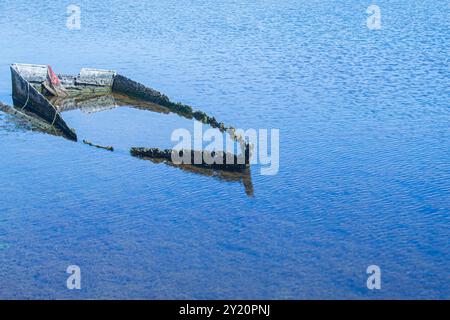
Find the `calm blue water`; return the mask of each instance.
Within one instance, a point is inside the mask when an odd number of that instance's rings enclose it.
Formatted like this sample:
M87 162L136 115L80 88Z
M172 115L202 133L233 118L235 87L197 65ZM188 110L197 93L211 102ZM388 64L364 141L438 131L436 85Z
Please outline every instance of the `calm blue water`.
M77 1L81 8L82 30L66 29L66 2L2 0L0 4L0 101L11 103L9 64L15 62L49 64L58 72L77 73L82 66L112 69L162 91L175 100L190 104L237 128L280 128L280 172L274 176L261 176L258 166L251 167L254 197L247 196L242 183L221 180L129 157L125 148L129 137L145 146L170 147L170 132L177 127L192 129L192 122L180 117L121 108L90 115L75 110L64 115L70 124L78 128L81 136L107 145L112 139L122 147L113 153L25 129L0 113L0 298L190 298L300 299L309 298L450 298L450 148L449 1L376 1L382 12L382 30L374 31L366 27L368 1L225 1L149 1L138 3L119 1ZM373 263L382 269L382 290L373 292L366 288L366 268ZM82 268L82 290L66 289L66 267L74 263Z

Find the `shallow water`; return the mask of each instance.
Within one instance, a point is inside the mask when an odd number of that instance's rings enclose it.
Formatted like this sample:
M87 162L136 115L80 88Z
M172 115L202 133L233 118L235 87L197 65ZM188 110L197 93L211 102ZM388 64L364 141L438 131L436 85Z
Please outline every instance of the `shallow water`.
M449 21L447 1L378 1L382 14L382 29L374 32L366 27L367 3L352 0L337 4L331 1L228 1L224 4L210 1L148 1L138 4L119 1L80 1L83 28L79 31L66 29L66 4L3 0L0 5L0 101L11 103L10 62L49 64L60 73L77 73L81 67L113 69L238 128L280 128L280 172L274 176L261 176L259 166L252 167L253 198L246 194L242 183L229 182L130 157L126 152L109 152L25 129L0 113L0 298L339 298L449 298L450 149L449 120ZM170 147L171 130L180 126L192 130L192 122L172 114L147 113L146 136L131 121L143 113L131 108L121 108L88 115L73 110L63 116L88 137L94 135L104 145L112 139L126 150L128 134L147 146ZM74 263L82 268L82 290L66 290L66 267ZM366 268L373 263L382 269L382 291L371 291L366 288Z

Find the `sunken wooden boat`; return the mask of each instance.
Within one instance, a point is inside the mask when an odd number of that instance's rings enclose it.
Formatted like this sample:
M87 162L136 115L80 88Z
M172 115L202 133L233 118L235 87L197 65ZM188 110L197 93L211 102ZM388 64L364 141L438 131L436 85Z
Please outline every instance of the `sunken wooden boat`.
M236 135L234 127L228 127L214 118L201 111L194 111L191 106L173 102L165 95L117 73L111 70L104 70L88 68L82 68L78 75L55 74L49 65L20 64L11 64L12 89L15 110L11 112L32 119L32 116L37 117L39 123L43 123L63 136L71 140L77 141L78 137L74 129L70 128L61 116L61 112L79 107L84 103L95 104L94 108L101 110L103 106L107 107L114 103L112 95L120 95L124 97L129 97L161 106L169 111L190 119L194 118L199 121L223 132L228 132L233 139L239 142L245 158L244 162L237 161L238 157L234 156L234 163L209 164L203 162L195 165L206 168L230 171L244 171L249 166L250 158L250 147L240 136ZM148 151L159 149L137 148L132 148L131 155L145 158L162 158L162 151L156 154ZM192 158L197 151L191 151L187 150L186 153L192 153ZM229 159L230 155L222 156Z

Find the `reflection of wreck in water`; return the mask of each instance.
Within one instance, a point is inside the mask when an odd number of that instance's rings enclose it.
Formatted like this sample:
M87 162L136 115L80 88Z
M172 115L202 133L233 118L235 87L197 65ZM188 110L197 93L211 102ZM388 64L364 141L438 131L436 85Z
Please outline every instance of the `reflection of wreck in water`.
M11 68L14 108L0 104L0 110L14 115L30 124L32 129L67 138L75 141L79 140L75 130L70 128L61 116L63 112L77 109L88 114L99 112L123 106L165 114L174 113L189 119L194 119L219 130L223 133L228 132L231 138L239 143L245 159L243 163L236 161L211 166L203 161L199 164L179 164L166 157L158 157L158 154L145 154L145 150L158 150L160 149L132 148L131 154L156 163L164 163L194 173L217 178L223 181L240 182L244 184L247 195L252 196L253 192L250 170L250 158L251 146L241 137L236 135L234 127L228 127L201 111L194 111L190 106L170 101L168 97L159 92L111 71L92 69L82 69L78 76L56 75L49 66L37 65L13 64ZM112 147L103 147L84 140L85 144L112 150ZM194 154L198 151L184 150ZM163 150L171 153L175 150ZM235 156L234 160L242 156ZM139 154L136 150L144 152Z
M165 107L149 102L122 94L111 92L112 93L100 94L85 94L73 97L49 97L49 101L56 106L57 106L61 113L73 110L79 110L84 113L91 114L116 108L125 106L141 110L145 110L165 114L171 113L171 110Z
M142 159L151 161L156 164L164 163L165 164L177 168L187 172L215 178L227 182L238 182L243 184L245 189L246 194L251 197L254 195L254 190L252 182L250 169L248 166L243 172L231 172L220 170L216 170L205 168L200 167L192 165L180 164L176 164L169 160L164 158L157 158L141 157Z
M149 160L155 163L164 163L170 166L182 169L182 170L206 176L215 177L224 181L235 182L242 182L245 188L246 194L253 197L254 192L251 180L250 167L248 164L248 152L237 156L236 155L222 152L208 151L176 150L169 149L163 150L156 148L140 148L132 147L130 153L134 156L145 160ZM183 155L187 156L188 160L184 162L180 160ZM203 160L199 162L195 162L197 157ZM208 157L208 162L204 157Z

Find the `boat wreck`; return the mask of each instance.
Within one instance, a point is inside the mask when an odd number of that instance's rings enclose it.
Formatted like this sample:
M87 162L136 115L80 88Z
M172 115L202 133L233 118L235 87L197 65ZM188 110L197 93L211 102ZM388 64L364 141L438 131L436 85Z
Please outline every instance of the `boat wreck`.
M139 109L176 114L189 119L195 119L221 131L229 133L232 139L239 142L242 152L241 156L219 152L209 155L216 160L212 164L204 160L203 151L185 150L160 150L156 148L133 148L129 151L133 156L167 162L178 165L173 159L173 154L184 155L183 159L189 159L184 164L206 169L233 172L244 172L250 166L251 146L246 143L243 138L235 134L235 128L229 127L203 112L181 103L172 102L167 96L155 90L110 70L103 70L88 68L83 68L78 75L55 74L49 65L13 64L11 70L14 108L5 108L8 112L25 118L30 121L34 120L45 130L53 134L57 134L74 141L78 140L75 129L70 128L61 115L65 111L81 108L87 112L97 112L121 105L132 105ZM106 150L113 151L114 147L94 144L84 139L85 144ZM193 160L201 158L201 162Z

